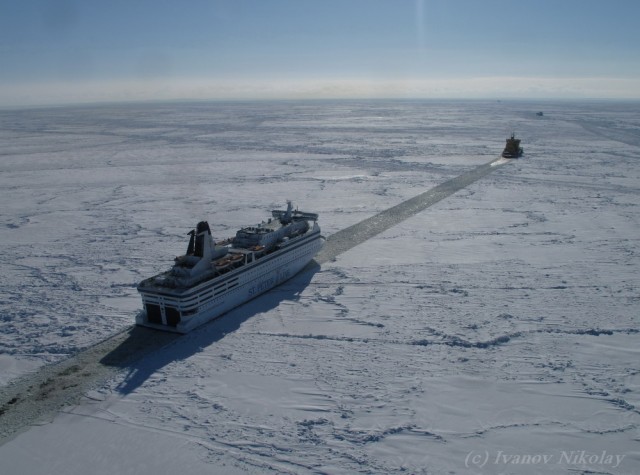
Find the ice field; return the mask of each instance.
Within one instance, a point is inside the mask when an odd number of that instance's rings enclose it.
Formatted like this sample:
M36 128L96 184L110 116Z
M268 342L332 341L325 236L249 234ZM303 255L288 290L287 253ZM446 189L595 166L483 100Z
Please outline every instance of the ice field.
M46 364L62 360L131 326L141 304L135 288L138 281L168 268L187 245L186 233L200 220L208 220L215 238L231 237L240 226L258 222L290 199L303 210L317 213L326 237L498 157L512 130L522 139L523 159L499 162L491 174L388 230L299 275L275 289L121 370L117 376L87 392L83 402L29 428L0 446L0 474L315 473L639 473L640 462L640 102L322 101L312 102L167 103L0 110L0 386L5 387Z

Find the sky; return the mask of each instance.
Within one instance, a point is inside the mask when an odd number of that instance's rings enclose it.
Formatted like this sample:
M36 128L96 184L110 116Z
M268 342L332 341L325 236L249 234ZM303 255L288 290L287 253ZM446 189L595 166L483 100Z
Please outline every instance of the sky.
M143 0L0 0L0 107L112 101L199 99L395 98L589 98L640 99L640 0Z

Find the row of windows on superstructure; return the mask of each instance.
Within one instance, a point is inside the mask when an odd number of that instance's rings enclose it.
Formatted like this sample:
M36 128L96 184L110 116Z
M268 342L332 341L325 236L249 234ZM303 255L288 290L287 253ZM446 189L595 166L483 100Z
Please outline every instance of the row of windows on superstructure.
M280 267L282 258L287 257L293 257L289 262L290 262L309 252L305 245L303 245L294 250L292 255L290 254L285 254L274 259L266 265L266 268L259 267L255 269L250 270L248 274L248 281L256 280L272 272L275 268ZM201 305L207 302L216 296L221 295L235 288L239 285L239 276L220 283L213 288L206 297L201 296L198 300L198 305Z
M282 266L281 261L286 257L291 257L290 262L299 258L309 252L308 247L304 245L297 248L290 254L284 254L266 264L266 269L259 265L256 269L251 269L248 274L248 281L255 280L267 275L276 268ZM220 282L211 289L202 294L191 298L192 302L185 307L198 306L209 301L214 297L222 294L238 286L240 275L236 277Z
M198 305L205 303L214 297L228 291L232 291L239 290L239 276L217 285L211 290L208 297L203 299L199 299ZM162 323L160 305L147 303L147 314L149 322L160 324ZM165 311L167 325L175 327L181 320L180 313L177 308L167 305ZM304 249L308 246L301 246L294 251L289 263L300 257L302 255L306 254L310 251ZM278 267L282 264L276 264L279 259L274 259L268 266L267 270L262 273L262 276L265 276L275 268L273 267ZM250 278L249 281L256 280L255 274L258 273L258 269L254 269L250 275L254 278ZM194 309L190 311L182 311L183 317L198 311ZM280 257L290 257L286 254Z

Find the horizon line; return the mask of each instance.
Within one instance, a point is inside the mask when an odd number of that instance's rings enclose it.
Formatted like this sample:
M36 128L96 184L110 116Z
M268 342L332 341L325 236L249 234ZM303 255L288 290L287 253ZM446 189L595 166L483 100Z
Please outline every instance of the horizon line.
M172 98L146 99L112 100L77 102L59 102L7 105L0 104L0 111L6 111L36 109L113 106L117 105L126 106L131 105L176 104L199 103L239 103L268 102L279 103L328 102L355 102L359 101L368 102L470 102L523 103L527 102L536 103L554 103L571 102L576 103L599 102L622 103L627 102L640 103L640 97L525 97L508 97L504 98L488 97L455 97L327 97L319 98L315 97L305 98Z
M640 78L597 77L561 78L539 77L499 77L444 78L338 79L331 78L317 79L281 79L275 78L258 81L245 79L169 78L98 81L65 81L24 84L5 84L0 93L0 109L115 103L222 101L359 100L583 100L640 100Z

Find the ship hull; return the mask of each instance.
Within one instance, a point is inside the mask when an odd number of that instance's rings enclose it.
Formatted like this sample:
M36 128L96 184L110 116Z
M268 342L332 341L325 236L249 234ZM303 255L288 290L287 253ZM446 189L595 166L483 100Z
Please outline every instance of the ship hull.
M136 316L136 324L172 332L187 333L195 328L219 317L230 310L250 300L271 289L292 277L305 267L323 246L325 238L320 235L319 230L314 230L306 235L295 239L285 247L254 262L215 279L201 283L192 288L179 290L162 288L139 288L143 303L143 310Z
M523 149L521 148L516 152L518 153L508 151L504 151L501 156L504 158L520 158L523 154Z

